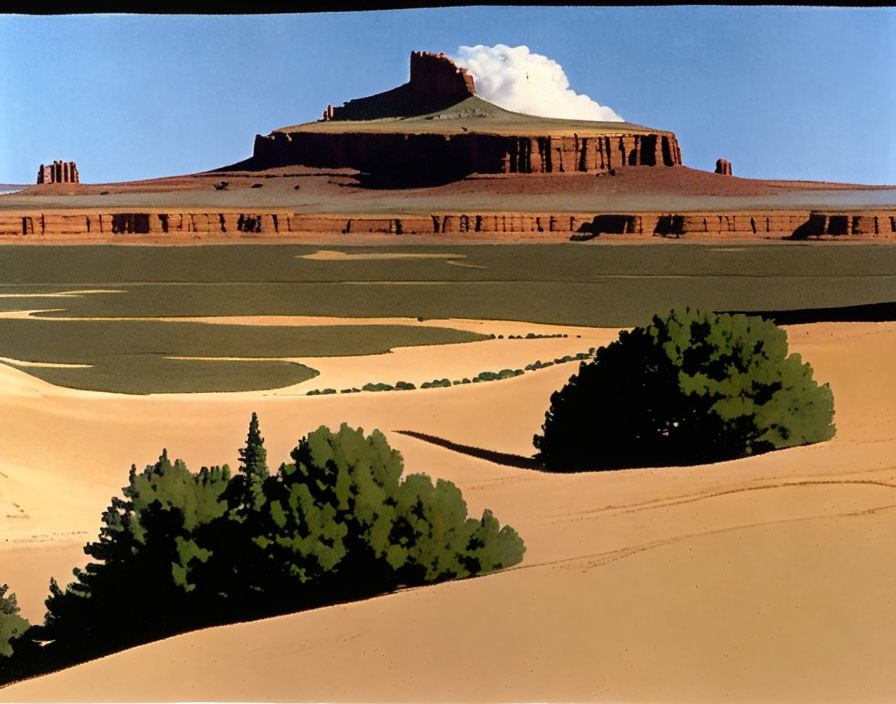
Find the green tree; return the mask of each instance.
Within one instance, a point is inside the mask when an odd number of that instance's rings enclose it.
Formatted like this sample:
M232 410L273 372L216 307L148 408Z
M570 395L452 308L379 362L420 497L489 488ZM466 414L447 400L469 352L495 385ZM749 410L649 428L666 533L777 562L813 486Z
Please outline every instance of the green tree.
M228 507L221 498L229 481L229 468L205 468L193 475L180 459L172 463L164 450L158 462L139 473L132 465L128 485L122 491L124 498L113 497L110 507L104 512L98 541L85 545L84 552L96 561L74 571L75 579L63 591L53 579L41 638L58 642L58 647L80 647L89 652L146 640L190 627L208 617L214 605L198 597L195 571L210 558L211 552L200 544L201 529L223 515Z
M292 463L281 466L278 476L279 482L273 486L268 507L272 521L272 549L275 561L286 566L290 573L304 583L314 581L317 589L332 594L338 599L350 598L363 593L387 590L391 585L392 571L384 560L393 516L394 497L397 492L403 466L401 455L390 448L384 436L377 430L366 438L361 430L343 424L335 434L324 426L302 438L291 453Z
M263 548L267 543L261 538L265 532L262 508L265 502L265 483L270 480L266 451L257 414L252 412L245 445L238 450L240 460L237 474L230 479L222 496L229 509L225 514L215 518L197 532L196 537L210 554L210 559L196 565L196 578L205 585L210 603L227 602L226 606L218 607L227 612L235 612L247 617L265 614L271 607L272 592L278 585L276 570Z
M535 435L536 458L553 471L695 464L737 458L782 448L827 440L834 436L833 396L828 385L819 386L812 377L812 368L796 354L788 354L786 332L762 318L685 310L654 317L651 325L620 333L618 341L598 350L594 362L581 364L579 371L562 390L553 393L541 435Z
M313 582L320 590L345 598L365 593L386 591L399 584L421 584L482 573L520 562L525 546L512 527L501 528L489 511L481 521L467 517L467 508L458 487L442 479L434 485L427 475L415 474L403 479L403 459L376 429L369 436L344 424L334 433L324 426L302 438L290 456L295 462L281 466L278 483L267 505L274 526L272 550L277 552L275 560L303 582Z
M467 517L467 507L461 492L452 482L439 479L434 486L428 475L416 474L407 477L399 486L386 557L403 584L423 584L488 573L520 562L525 549L523 542L514 529L509 526L502 527L490 511L486 509L481 520Z
M0 657L10 658L14 653L13 642L22 637L30 629L30 623L19 615L20 611L14 592L7 595L8 585L4 584L0 588Z
M270 474L267 464L267 455L260 432L257 414L253 412L251 417L246 444L239 452L240 461L239 472L232 483L241 493L240 499L243 507L249 510L259 510L264 499L263 484Z

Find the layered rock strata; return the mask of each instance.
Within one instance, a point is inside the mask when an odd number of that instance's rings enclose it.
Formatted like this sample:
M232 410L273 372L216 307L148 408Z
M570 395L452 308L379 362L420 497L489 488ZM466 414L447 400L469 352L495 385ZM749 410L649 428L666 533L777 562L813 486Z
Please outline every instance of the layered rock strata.
M447 134L416 134L349 132L334 134L314 132L286 132L278 131L266 136L256 135L253 156L258 165L267 168L298 164L320 168L352 168L369 174L396 173L439 173L451 178L459 178L472 173L607 173L630 166L673 166L681 163L681 152L673 133L626 134L574 134L570 136L512 136L477 133Z
M51 165L40 165L37 175L36 184L53 183L79 183L79 178L78 171L75 162L54 161Z
M471 213L444 212L421 215L365 215L297 214L287 210L208 212L58 212L48 211L0 212L0 236L76 237L93 238L178 235L227 237L286 236L377 233L398 235L467 236L471 238L562 241L591 239L596 237L629 238L658 237L806 239L896 239L896 211L871 210L856 212L783 211L600 213Z

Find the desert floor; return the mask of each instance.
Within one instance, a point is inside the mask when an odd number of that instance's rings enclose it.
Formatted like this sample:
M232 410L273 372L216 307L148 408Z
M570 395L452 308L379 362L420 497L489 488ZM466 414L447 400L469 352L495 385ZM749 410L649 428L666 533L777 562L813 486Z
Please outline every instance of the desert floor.
M287 208L299 213L427 214L433 211L518 212L593 212L780 209L840 207L892 207L896 199L896 187L801 181L775 181L725 176L682 166L667 168L623 169L613 176L588 174L508 174L474 175L445 185L383 190L364 186L353 169L320 169L292 166L253 171L239 170L239 163L230 170L130 182L103 184L42 184L0 197L0 210L133 207L158 208ZM227 190L216 190L213 186L223 180L229 183Z
M425 472L458 483L474 515L487 507L520 532L528 547L523 565L502 573L283 617L189 633L0 690L0 701L246 700L251 701L881 701L896 697L892 652L896 646L896 530L896 436L891 419L896 411L896 323L826 323L788 328L792 350L801 353L835 392L838 434L831 442L716 465L556 476L499 465L395 432L411 430L490 450L529 456L551 394L575 371L575 364L560 365L504 381L440 389L307 397L294 390L137 397L62 389L0 364L0 390L6 421L0 428L0 520L6 540L0 546L0 575L17 593L26 616L38 620L50 575L62 580L84 559L79 546L96 535L101 511L126 480L127 468L153 462L163 448L195 467L235 461L252 411L258 411L271 465L285 459L298 437L321 424L379 428L405 457L406 473ZM489 354L513 364L507 339L402 351L401 370L426 378L441 377L446 364L478 372ZM571 351L615 339L617 330L595 329L582 338L531 341ZM371 357L333 360L322 372L338 383L373 361ZM375 363L392 364L387 354Z

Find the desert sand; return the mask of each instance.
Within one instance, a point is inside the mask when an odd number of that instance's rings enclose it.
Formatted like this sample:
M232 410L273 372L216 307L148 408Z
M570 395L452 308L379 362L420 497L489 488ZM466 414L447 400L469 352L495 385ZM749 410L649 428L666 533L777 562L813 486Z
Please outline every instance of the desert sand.
M47 579L84 560L77 545L96 534L100 510L125 481L128 466L152 462L163 447L192 466L234 461L252 411L258 411L271 465L285 458L299 436L321 424L379 427L405 457L406 473L423 471L458 483L474 515L486 507L519 530L528 547L523 564L504 573L251 623L194 632L127 651L1 690L2 701L246 700L251 701L881 701L896 697L896 675L890 659L896 640L895 562L896 438L891 421L896 408L896 323L850 323L790 327L791 348L813 364L817 380L830 382L835 394L838 434L831 442L710 466L553 475L494 464L394 432L405 428L500 452L530 455L551 391L564 384L575 365L562 365L501 382L431 390L309 397L260 392L133 397L59 389L4 365L0 369L4 405L15 422L1 427L0 499L5 541L0 547L1 574L17 593L28 617L37 618ZM516 342L497 340L469 346L473 349Z
M896 199L896 187L802 181L773 181L720 175L687 167L625 169L612 176L577 173L561 174L499 174L475 175L440 186L383 190L363 186L352 169L317 169L300 166L290 166L256 171L221 171L130 182L103 184L40 184L16 193L0 196L0 211L26 211L51 209L60 214L77 209L103 209L138 208L142 211L179 209L284 208L296 213L397 214L444 212L595 212L716 210L731 211L771 208L778 210L835 207L891 207ZM146 236L127 235L127 241L152 241ZM227 191L212 187L223 179L229 183ZM35 236L13 239L16 243L40 240ZM178 241L171 232L162 241ZM230 240L239 234L229 233Z

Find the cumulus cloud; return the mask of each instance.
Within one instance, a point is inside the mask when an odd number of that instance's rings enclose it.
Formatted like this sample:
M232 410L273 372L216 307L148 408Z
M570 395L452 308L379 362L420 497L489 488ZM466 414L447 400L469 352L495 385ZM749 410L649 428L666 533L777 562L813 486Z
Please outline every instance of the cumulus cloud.
M500 43L491 47L483 45L459 47L457 56L451 57L459 65L465 67L474 78L477 95L507 110L540 116L603 121L622 121L622 117L610 108L599 104L586 95L575 93L569 86L569 81L562 67L555 61L545 56L531 52L527 46L509 47Z

